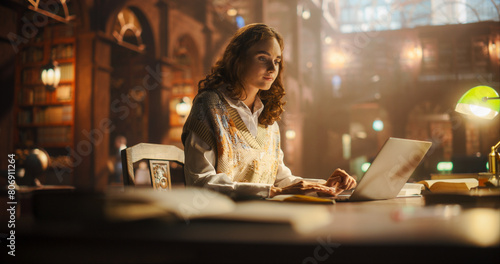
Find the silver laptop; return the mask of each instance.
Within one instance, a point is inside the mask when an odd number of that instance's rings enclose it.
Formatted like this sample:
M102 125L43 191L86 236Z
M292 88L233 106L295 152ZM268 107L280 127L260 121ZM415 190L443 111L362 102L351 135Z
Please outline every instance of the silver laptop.
M390 199L396 197L430 148L432 144L431 142L396 138L391 137L386 141L373 162L360 181L352 194L340 194L334 199L337 201L360 201Z

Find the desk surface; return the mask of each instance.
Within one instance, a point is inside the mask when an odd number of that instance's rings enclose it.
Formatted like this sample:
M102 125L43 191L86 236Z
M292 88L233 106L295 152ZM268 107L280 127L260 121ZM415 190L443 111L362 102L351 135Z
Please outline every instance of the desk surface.
M305 234L296 233L290 225L201 219L188 221L173 220L169 218L116 223L98 220L50 221L26 221L17 228L18 262L86 263L97 262L131 263L148 262L161 263L230 262L267 262L302 263L379 262L372 258L380 258L384 263L419 262L430 261L429 256L439 256L441 263L488 262L494 263L500 261L500 209L472 208L466 209L456 206L425 206L422 197L365 202L340 202L334 205L313 205L327 207L332 217L328 224Z

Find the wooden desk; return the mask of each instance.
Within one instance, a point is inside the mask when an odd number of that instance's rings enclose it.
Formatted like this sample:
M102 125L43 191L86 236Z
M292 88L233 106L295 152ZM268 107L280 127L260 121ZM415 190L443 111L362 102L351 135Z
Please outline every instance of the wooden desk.
M422 198L399 198L391 200L323 205L331 211L332 219L330 223L307 234L298 234L287 224L274 224L210 220L174 221L170 218L118 223L85 219L38 221L17 227L18 232L16 262L23 263L41 262L60 263L201 263L205 262L228 263L367 263L424 263L428 262L453 263L498 263L500 244L500 213L498 209L475 208L459 210L457 215L456 207L446 207L442 206L424 207Z

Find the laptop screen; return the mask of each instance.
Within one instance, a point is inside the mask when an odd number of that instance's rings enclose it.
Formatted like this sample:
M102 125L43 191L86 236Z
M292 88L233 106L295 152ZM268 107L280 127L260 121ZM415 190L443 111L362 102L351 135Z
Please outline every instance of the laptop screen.
M389 138L384 144L371 165L361 180L349 200L369 200L388 199L396 197L417 167L425 156L432 144L431 142L396 138Z

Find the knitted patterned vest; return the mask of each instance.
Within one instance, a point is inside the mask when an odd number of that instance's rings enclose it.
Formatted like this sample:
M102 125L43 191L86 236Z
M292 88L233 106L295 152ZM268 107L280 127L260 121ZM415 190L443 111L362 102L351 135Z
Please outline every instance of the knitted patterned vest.
M275 123L267 127L263 125L258 125L258 133L255 139L247 128L236 110L230 106L218 91L207 90L198 94L195 98L191 112L185 123L182 136L183 144L188 131L192 132L211 146L217 152L217 160L216 169L217 173L224 173L228 176L235 182L244 182L273 184L277 175L280 144L280 137L278 125Z

